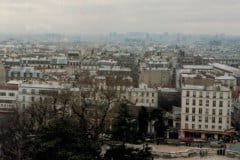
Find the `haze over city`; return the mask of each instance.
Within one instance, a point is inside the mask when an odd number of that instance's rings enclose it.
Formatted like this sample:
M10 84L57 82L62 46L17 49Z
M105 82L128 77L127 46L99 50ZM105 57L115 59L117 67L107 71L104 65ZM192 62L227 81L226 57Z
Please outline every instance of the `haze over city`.
M236 0L150 0L40 0L20 0L16 1L12 0L0 0L0 12L1 20L0 33L22 34L43 33L55 33L68 34L85 33L90 34L116 32L148 32L157 33L168 32L192 34L218 34L222 33L226 34L239 35L240 20L239 22L240 12L239 13L240 1Z
M240 17L240 0L0 0L0 151L0 160L169 160L240 160Z

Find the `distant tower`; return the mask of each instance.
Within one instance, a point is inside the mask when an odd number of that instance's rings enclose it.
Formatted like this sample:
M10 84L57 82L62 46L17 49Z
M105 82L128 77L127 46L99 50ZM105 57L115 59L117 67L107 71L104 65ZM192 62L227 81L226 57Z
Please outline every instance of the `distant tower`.
M0 84L5 84L6 80L6 71L4 66L2 62L0 60Z

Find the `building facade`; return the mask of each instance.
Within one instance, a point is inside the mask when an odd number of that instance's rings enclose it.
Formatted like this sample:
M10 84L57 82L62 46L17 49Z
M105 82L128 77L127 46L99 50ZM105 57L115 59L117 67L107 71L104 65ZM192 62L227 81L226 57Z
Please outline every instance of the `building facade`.
M17 85L0 85L0 115L7 114L8 114L14 111L15 108L16 110L17 104L18 89Z
M158 69L146 69L142 70L139 74L139 81L140 83L144 83L148 85L150 87L163 87L170 86L171 84L172 77L171 70L167 68L160 68Z
M125 96L129 101L137 106L142 106L146 107L157 108L158 106L158 90L153 88L149 88L146 86L141 86L138 88L129 88L126 92L126 96Z
M19 85L19 89L18 102L22 110L29 106L33 103L41 101L48 97L52 95L57 95L62 88L62 87L57 84L53 83L42 83L33 82L29 83L24 83Z
M205 139L212 138L219 138L227 134L227 130L231 129L231 104L232 98L230 89L226 87L218 85L205 87L206 86L186 85L182 87L181 104L181 123L180 138L184 138L188 137Z
M9 71L8 72L8 79L26 80L27 79L39 79L43 77L43 75L41 71L39 70L35 70L34 67L11 67Z

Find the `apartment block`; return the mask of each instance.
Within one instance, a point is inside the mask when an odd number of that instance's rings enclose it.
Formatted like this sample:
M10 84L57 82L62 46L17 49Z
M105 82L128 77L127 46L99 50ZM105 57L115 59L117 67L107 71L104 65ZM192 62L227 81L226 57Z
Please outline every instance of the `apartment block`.
M0 85L0 115L7 114L11 113L17 106L18 87L16 86L18 85Z
M157 108L158 106L158 90L153 88L149 88L146 86L142 86L142 85L138 88L129 88L126 93L126 98L131 102L137 106L142 106L146 107Z
M184 138L186 137L207 139L210 138L219 138L228 134L228 130L232 128L231 125L231 104L232 102L231 91L229 88L219 85L207 86L187 85L183 85L181 93L181 123L180 138Z
M33 103L44 100L47 97L57 95L62 88L58 83L53 83L35 82L27 82L29 83L24 83L19 85L19 92L18 101L21 108L24 109Z

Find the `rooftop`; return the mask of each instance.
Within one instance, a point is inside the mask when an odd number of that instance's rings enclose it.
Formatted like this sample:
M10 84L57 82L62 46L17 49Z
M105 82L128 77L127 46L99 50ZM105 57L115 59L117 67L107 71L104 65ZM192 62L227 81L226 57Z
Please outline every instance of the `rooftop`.
M18 86L16 85L0 85L0 90L18 90Z
M20 84L20 87L35 88L44 88L55 89L59 89L63 87L56 82L47 83L49 82L32 81L30 81L25 83Z
M173 93L178 92L178 90L174 88L160 88L159 86L158 90L162 92L172 92Z
M213 69L213 66L207 65L183 65L183 68L186 69L194 69L205 70L209 70Z
M195 85L184 85L182 88L182 90L199 90L214 91L223 91L227 92L231 90L230 89L224 86L219 85L209 86Z
M235 77L227 75L223 75L225 76L220 76L215 78L215 80L235 80Z
M128 91L137 92L146 92L144 91L153 92L157 92L157 90L153 88L149 88L145 87L147 88L129 88Z
M232 67L228 65L217 63L212 63L211 65L214 67L219 69L222 70L229 72L231 72L235 74L239 74L240 73L240 69L233 67Z

